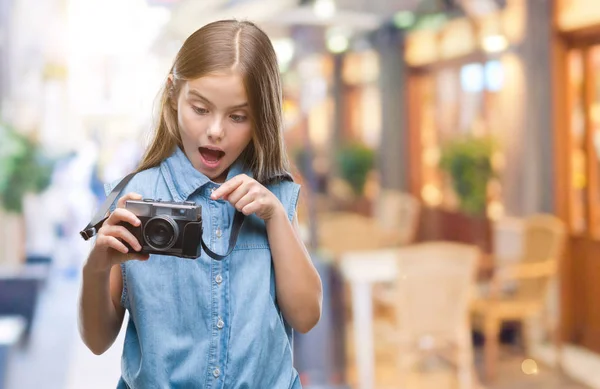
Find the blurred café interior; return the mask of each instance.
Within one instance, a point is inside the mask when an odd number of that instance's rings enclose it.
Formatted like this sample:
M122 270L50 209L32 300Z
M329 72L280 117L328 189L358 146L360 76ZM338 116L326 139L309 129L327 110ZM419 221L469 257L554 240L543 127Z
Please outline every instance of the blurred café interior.
M0 0L0 389L48 389L103 388L117 385L123 337L107 353L95 357L82 343L77 332L77 302L82 266L91 246L77 234L105 199L104 184L125 176L136 168L153 128L158 93L178 49L189 34L211 21L229 18L252 20L267 32L277 53L283 82L284 137L295 180L302 185L298 214L303 238L322 277L324 294L322 319L310 333L294 335L294 364L306 389L468 388L479 389L571 389L600 388L600 283L593 281L600 271L600 1L591 0L47 0Z

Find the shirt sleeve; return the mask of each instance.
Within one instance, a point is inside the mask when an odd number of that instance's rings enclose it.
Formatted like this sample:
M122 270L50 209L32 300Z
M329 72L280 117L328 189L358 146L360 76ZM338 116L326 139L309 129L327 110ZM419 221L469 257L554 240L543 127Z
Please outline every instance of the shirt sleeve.
M123 308L129 309L128 301L127 278L127 269L126 262L120 263L120 267L122 275L122 279L123 289L122 288L120 303ZM108 183L104 183L104 190L107 198L112 191L119 183L121 179ZM110 205L109 211L112 212L116 209L116 201Z
M276 185L273 191L282 203L287 213L288 219L292 221L296 213L300 190L301 186L296 183L291 181L285 180Z
M121 180L116 180L110 183L105 183L104 186L104 190L107 197L109 196L109 195L112 191L118 184L120 181ZM108 211L113 212L116 208L116 201L111 204Z
M122 190L120 194L110 206L108 211L113 212L116 208L118 199L127 193L136 191L134 182L137 176L132 178ZM114 188L121 182L123 178L121 178L108 183L104 183L104 190L107 197L108 197Z

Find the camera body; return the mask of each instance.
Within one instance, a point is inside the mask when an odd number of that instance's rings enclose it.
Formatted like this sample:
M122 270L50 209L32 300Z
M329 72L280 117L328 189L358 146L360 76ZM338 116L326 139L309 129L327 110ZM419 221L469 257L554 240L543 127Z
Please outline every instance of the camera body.
M197 258L201 255L202 229L202 218L201 207L193 202L172 202L150 199L141 200L126 200L125 208L137 216L142 223L137 227L125 222L120 223L136 237L142 247L140 253L147 254L156 254L174 256L184 258ZM127 243L123 242L132 252L133 250Z

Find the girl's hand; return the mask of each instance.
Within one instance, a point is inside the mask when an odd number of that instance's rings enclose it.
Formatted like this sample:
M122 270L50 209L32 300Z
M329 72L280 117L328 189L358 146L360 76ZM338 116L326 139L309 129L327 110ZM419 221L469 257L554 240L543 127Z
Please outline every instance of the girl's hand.
M239 211L246 215L255 214L260 218L266 221L270 219L278 212L285 211L280 201L272 192L255 180L244 174L240 174L232 178L223 184L211 194L211 199L216 200L221 198L228 201Z
M142 196L135 193L129 193L119 199L116 209L109 216L98 231L94 247L88 261L88 265L99 271L108 271L114 265L131 259L147 260L149 256L132 252L130 253L128 249L123 243L123 241L128 243L136 252L141 250L141 245L131 232L118 223L125 222L138 227L141 223L137 216L125 208L125 200L140 200Z

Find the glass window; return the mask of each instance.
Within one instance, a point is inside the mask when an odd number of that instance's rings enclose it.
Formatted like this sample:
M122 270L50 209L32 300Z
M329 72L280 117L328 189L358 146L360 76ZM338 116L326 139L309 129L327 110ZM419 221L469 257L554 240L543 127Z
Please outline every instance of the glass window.
M463 91L469 93L478 93L483 91L484 87L484 66L479 63L473 63L465 65L461 68L460 73L461 86Z
M588 62L589 60L589 74L590 97L588 110L590 131L590 158L591 159L590 173L594 175L595 181L593 188L594 192L592 196L594 203L592 206L593 227L592 232L595 237L600 237L600 45L590 47Z
M493 92L497 92L502 90L504 82L504 72L502 62L498 60L493 60L486 63L484 73L485 71L485 87L487 91Z
M583 82L584 80L584 68L583 55L581 50L574 50L569 53L568 63L569 69L569 96L571 112L570 125L570 155L571 199L570 201L571 227L574 233L582 233L586 231L587 227L586 209L587 199L587 159L585 133L585 106Z
M504 80L503 64L499 61L494 60L486 62L476 62L442 68L419 77L418 87L420 95L419 127L421 140L421 195L424 201L431 205L439 205L451 209L456 209L458 203L449 181L439 170L438 165L442 144L463 134L469 133L485 135L490 132L490 122L486 110L496 109L495 100L491 97L503 88ZM494 202L499 203L500 193L499 188L491 198ZM495 183L495 187L499 187L500 183Z

